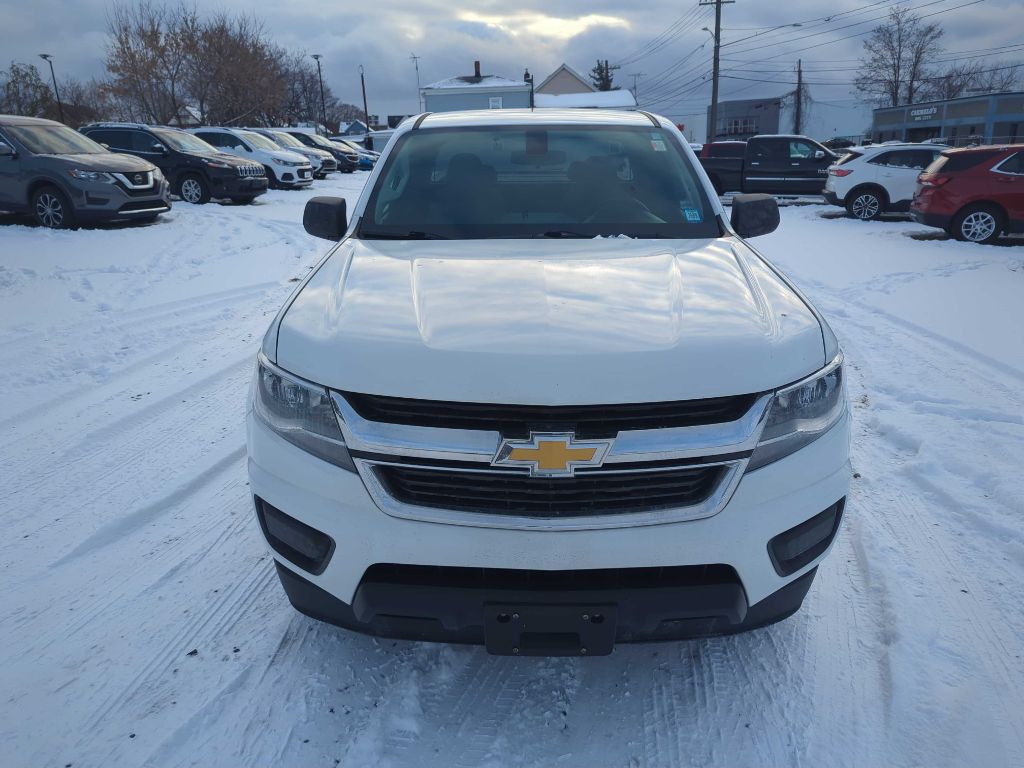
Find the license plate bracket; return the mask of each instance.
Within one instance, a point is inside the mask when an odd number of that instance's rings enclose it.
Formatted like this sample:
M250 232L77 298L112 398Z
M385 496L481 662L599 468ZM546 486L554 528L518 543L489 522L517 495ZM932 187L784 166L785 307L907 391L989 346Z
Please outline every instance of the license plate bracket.
M489 653L499 655L544 656L592 656L610 654L614 646L617 623L617 606L613 604L505 604L493 603L484 605L485 631L485 645Z

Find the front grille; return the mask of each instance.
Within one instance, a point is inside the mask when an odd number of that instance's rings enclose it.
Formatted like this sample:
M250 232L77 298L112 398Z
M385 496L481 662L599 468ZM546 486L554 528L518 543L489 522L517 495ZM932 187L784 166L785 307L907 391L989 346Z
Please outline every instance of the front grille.
M663 470L622 472L595 471L568 478L537 478L517 473L497 471L467 471L399 465L378 465L374 469L380 482L393 498L408 505L450 510L551 519L640 512L691 506L705 501L712 493L725 470L724 466L678 467Z
M237 167L238 175L242 177L263 177L265 174L265 170L263 166L259 165L245 165Z
M345 392L345 398L360 416L371 421L423 427L433 427L501 432L505 437L528 437L531 431L557 430L573 431L579 439L615 437L619 431L657 429L705 425L733 421L741 417L752 407L758 394L692 400L629 404L565 406L503 405L480 403L433 401Z
M655 567L566 570L558 571L393 564L376 564L369 567L363 575L362 583L375 583L430 586L467 589L521 590L539 591L639 589L714 585L740 583L735 568L721 564Z

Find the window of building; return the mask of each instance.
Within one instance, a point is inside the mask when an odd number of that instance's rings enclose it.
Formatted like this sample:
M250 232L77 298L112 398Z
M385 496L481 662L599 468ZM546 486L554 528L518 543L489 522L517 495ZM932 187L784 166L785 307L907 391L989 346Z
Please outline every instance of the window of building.
M503 100L501 96L493 96L489 98L489 109L501 109L503 104Z

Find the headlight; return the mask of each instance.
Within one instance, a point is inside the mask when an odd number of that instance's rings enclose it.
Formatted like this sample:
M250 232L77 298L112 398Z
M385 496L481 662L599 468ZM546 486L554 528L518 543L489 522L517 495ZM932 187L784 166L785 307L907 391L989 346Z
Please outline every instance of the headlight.
M348 470L355 471L355 467L347 449L329 393L326 389L294 377L273 365L260 353L253 388L253 405L256 416L273 431L287 441L323 460Z
M279 165L291 167L295 167L303 165L306 161L299 161L295 162L278 158L272 158L272 163Z
M155 167L152 172L155 181L159 181L163 179L163 175L159 168Z
M783 458L808 445L826 432L840 420L846 409L846 396L842 365L843 359L841 354L826 367L812 376L777 392L769 405L766 421L758 444L747 466L748 472Z
M79 169L71 169L67 171L70 177L80 180L95 181L110 183L114 181L113 177L108 173L96 171Z
M205 158L202 158L202 162L209 167L223 169L229 169L233 167L231 165L223 161Z

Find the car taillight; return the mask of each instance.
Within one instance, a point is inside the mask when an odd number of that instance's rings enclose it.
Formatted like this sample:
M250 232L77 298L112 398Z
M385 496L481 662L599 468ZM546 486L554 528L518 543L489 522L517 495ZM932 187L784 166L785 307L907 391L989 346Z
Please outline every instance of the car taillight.
M829 174L839 177L844 177L850 175L853 171L849 169L835 168L829 168Z
M925 187L938 187L950 181L951 177L947 175L943 176L931 176L923 174L918 177L918 183Z

